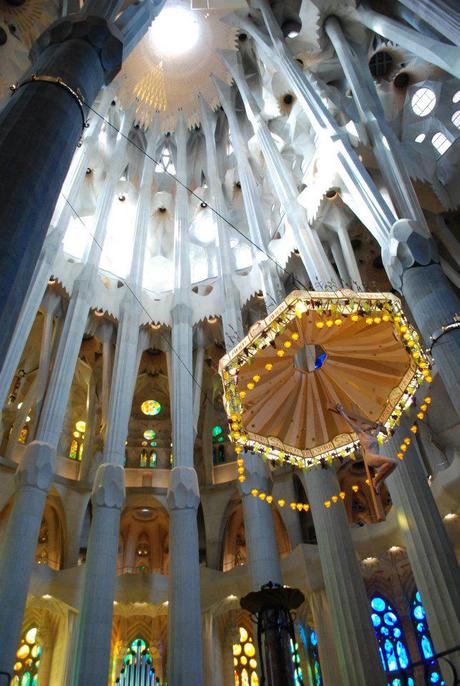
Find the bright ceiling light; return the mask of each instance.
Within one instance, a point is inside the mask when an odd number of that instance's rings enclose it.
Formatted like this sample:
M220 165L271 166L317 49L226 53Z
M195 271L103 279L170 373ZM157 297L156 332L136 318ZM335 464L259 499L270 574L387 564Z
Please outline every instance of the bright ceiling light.
M190 50L197 43L199 35L199 26L197 18L194 12L182 7L171 7L163 10L155 21L154 21L150 30L150 39L155 50L165 56L178 56L183 54Z

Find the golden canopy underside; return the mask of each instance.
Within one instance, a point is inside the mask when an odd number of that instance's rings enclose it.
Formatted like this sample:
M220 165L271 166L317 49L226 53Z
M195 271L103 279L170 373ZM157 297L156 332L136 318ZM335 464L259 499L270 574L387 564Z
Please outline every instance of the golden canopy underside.
M415 365L407 351L394 336L392 322L383 322L377 325L367 325L362 317L357 323L346 318L341 326L318 329L314 323L323 319L315 312L308 312L300 319L294 319L276 340L276 347L269 346L255 355L251 364L242 368L238 375L238 390L247 390L241 423L253 439L264 441L264 437L275 439L273 444L290 452L311 451L315 454L326 451L334 438L334 445L347 444L356 439L341 416L329 410L327 405L341 403L348 412L354 411L371 420L385 423L414 373ZM309 371L297 367L295 356L306 345L319 345L328 356L320 368ZM260 375L261 379L251 391L247 389L247 383L252 381L254 375ZM281 358L275 353L280 349L285 351L285 356ZM274 365L269 373L264 367L268 362ZM299 333L298 341L292 339L292 333ZM292 342L289 350L284 347L285 341Z

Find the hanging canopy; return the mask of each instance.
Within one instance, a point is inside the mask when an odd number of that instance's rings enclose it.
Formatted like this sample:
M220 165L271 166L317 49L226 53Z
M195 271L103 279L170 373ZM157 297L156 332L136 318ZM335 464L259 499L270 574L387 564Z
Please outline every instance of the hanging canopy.
M399 299L389 293L360 293L345 290L337 292L293 291L270 316L252 326L247 337L220 361L219 370L224 384L224 402L231 426L230 436L237 445L237 453L244 447L261 452L271 459L307 466L321 460L352 453L357 438L341 416L328 409L342 403L346 411L392 428L425 377L429 375L429 362L420 344L418 334L405 319Z

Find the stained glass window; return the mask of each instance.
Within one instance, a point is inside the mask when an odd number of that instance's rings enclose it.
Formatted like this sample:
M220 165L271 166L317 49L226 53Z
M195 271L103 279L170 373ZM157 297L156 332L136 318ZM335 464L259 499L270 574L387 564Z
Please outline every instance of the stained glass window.
M408 670L404 676L410 675L411 662L400 621L395 611L389 603L382 596L374 596L371 601L372 612L371 617L378 641L381 660L385 671L388 674L402 670ZM414 681L412 676L408 676L407 681L396 677L389 680L388 686L402 686L403 683L409 686L414 686Z
M161 409L161 405L158 401L154 400L145 400L141 405L141 409L142 413L148 416L154 416L160 413Z
M151 451L149 457L149 467L151 468L155 468L157 464L157 453L153 451Z
M139 465L142 469L143 468L147 467L147 456L148 458L147 452L144 448L141 452L140 457Z
M259 686L259 680L257 672L257 662L255 658L256 651L253 641L248 632L244 627L239 627L239 642L233 645L234 675L234 682L235 686Z
M295 644L290 638L290 647L292 656L292 660L294 665L294 680L295 686L304 686L302 671L300 664L300 660L299 647L297 641Z
M77 439L73 439L71 443L68 457L71 459L75 460L78 458L78 454L79 446Z
M437 660L433 658L435 651L432 641L426 618L426 613L422 601L420 593L417 591L414 596L411 605L411 616L415 631L420 654L427 664L426 677L426 684L433 684L440 686L444 685Z
M16 662L14 665L14 675L10 686L37 686L38 682L38 671L40 664L42 649L37 640L38 631L37 627L30 627L24 634L21 639L16 655Z

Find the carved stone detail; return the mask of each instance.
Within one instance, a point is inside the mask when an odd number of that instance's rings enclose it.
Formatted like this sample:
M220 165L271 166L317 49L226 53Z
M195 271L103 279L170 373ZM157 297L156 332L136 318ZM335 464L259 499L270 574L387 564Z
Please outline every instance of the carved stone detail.
M16 482L18 488L25 487L34 487L47 492L53 480L55 468L56 449L49 444L41 441L33 441L27 447L16 473Z
M56 21L41 34L35 43L31 51L31 59L33 64L37 61L40 55L51 46L63 43L70 40L83 40L90 44L98 55L105 77L105 84L110 83L121 68L123 51L123 41L122 34L114 24L99 16L70 15Z
M197 510L200 500L198 479L195 469L191 467L175 467L171 472L168 492L167 497L167 502L169 510L180 509L192 509Z
M101 464L97 470L92 493L92 506L122 509L125 499L125 474L124 469L121 465L109 464Z
M439 261L436 246L432 238L422 231L414 220L400 219L393 224L387 245L382 249L382 259L389 278L393 286L400 291L402 291L404 272L414 266L425 266Z

